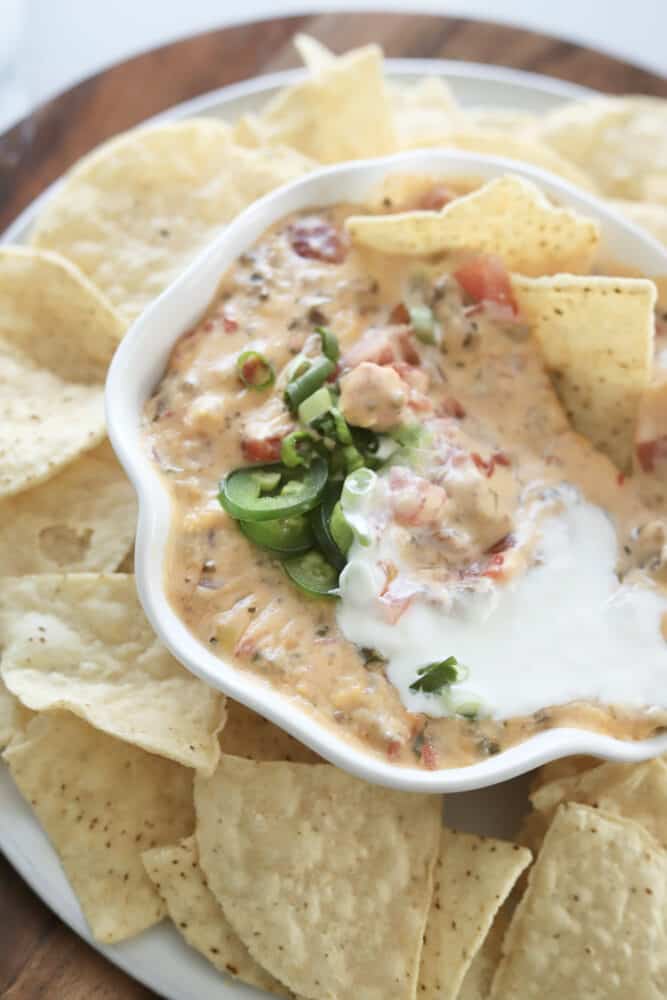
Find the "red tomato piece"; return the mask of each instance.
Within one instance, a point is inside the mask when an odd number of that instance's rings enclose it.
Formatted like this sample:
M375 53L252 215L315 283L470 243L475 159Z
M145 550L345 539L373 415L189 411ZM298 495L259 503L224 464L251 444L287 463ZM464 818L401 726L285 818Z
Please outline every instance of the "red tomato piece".
M452 417L456 419L463 419L466 415L466 411L460 402L453 397L449 397L442 401L439 408L440 415Z
M392 310L389 316L389 322L393 325L410 325L410 315L408 310L404 303L402 302L396 305Z
M271 462L279 460L281 455L282 435L276 435L260 439L247 438L242 440L241 446L244 457L251 462Z
M430 770L434 770L438 768L438 760L436 751L428 741L424 741L421 750L421 760L425 767Z
M465 293L475 302L490 302L510 308L513 315L517 313L518 309L512 290L509 275L502 260L494 255L480 255L470 259L454 272L454 276Z
M347 239L336 226L319 216L305 216L289 226L288 235L290 245L296 254L302 257L315 259L334 264L341 264L347 255L348 247Z
M657 464L667 460L667 435L654 440L639 442L636 447L637 456L642 470L646 473L653 473Z

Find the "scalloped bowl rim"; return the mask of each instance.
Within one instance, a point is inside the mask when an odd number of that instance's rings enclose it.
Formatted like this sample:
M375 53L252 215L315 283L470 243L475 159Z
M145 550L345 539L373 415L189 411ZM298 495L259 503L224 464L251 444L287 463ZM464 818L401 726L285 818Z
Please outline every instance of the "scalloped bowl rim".
M647 276L667 274L667 253L655 239L589 194L542 169L503 158L450 150L428 149L337 165L318 170L264 196L239 215L134 322L118 348L108 373L105 395L108 432L115 451L138 495L139 512L135 551L135 574L139 599L152 626L172 654L197 677L267 718L337 766L364 780L403 790L429 793L458 792L485 787L510 779L548 761L574 754L587 754L615 761L636 762L667 752L667 732L641 741L625 741L587 730L560 728L544 731L496 755L469 766L432 771L389 764L337 732L290 698L253 674L214 654L191 633L169 605L164 586L166 545L170 527L171 505L169 493L144 445L141 430L142 407L161 378L173 343L203 314L214 295L224 272L272 223L292 212L338 201L362 201L371 188L388 175L401 172L478 176L488 179L510 172L531 180L566 206L590 215L600 223L604 248L621 263L630 263Z

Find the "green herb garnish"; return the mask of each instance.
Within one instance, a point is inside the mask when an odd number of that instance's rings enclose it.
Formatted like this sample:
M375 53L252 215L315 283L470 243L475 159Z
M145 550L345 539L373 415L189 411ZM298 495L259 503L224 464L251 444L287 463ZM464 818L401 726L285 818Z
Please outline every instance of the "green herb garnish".
M445 660L429 664L417 670L418 678L410 686L410 690L428 693L440 693L442 689L462 679L466 670L458 663L456 656L449 656Z

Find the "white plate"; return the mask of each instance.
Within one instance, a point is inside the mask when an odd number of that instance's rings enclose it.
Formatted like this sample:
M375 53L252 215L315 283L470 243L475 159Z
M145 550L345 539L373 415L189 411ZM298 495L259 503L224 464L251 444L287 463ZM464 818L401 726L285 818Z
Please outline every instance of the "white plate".
M92 941L79 906L61 868L56 855L26 803L21 798L4 768L0 768L0 849L28 884L60 918L108 959L168 1000L262 1000L267 994L238 983L216 972L205 960L188 948L167 921L121 946L101 947ZM534 74L470 63L412 59L387 61L388 76L406 80L427 74L443 76L463 106L479 105L512 107L537 113L545 112L569 99L589 95L592 91ZM483 834L511 837L525 808L528 776L481 791L447 796L446 818L451 825ZM195 114L212 114L231 119L244 112L258 108L274 91L297 78L301 71L290 71L257 78L197 97L158 116L159 120L176 119ZM3 243L23 242L42 205L48 198L57 182L22 212L1 238Z

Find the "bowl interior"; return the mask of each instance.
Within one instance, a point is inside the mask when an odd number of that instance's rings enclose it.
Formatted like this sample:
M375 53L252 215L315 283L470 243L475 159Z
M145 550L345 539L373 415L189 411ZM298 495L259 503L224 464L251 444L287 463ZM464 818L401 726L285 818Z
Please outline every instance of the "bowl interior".
M168 604L164 588L165 552L170 523L170 498L141 438L142 407L160 380L175 341L204 314L226 269L276 221L292 212L343 201L362 203L384 177L398 173L433 173L489 179L511 172L533 181L562 204L588 215L598 221L606 254L648 276L667 275L667 254L659 243L588 194L539 169L499 158L446 150L428 150L335 166L309 175L261 199L239 216L137 320L121 343L109 371L106 389L107 422L113 447L137 490L140 511L135 552L135 571L139 597L152 626L176 658L200 678L273 721L333 763L369 781L413 791L450 792L484 787L513 777L551 759L575 753L586 753L623 761L637 761L667 751L667 734L639 742L621 741L585 730L559 729L544 732L485 761L462 768L428 772L420 769L395 767L352 744L259 679L213 654L190 633Z

